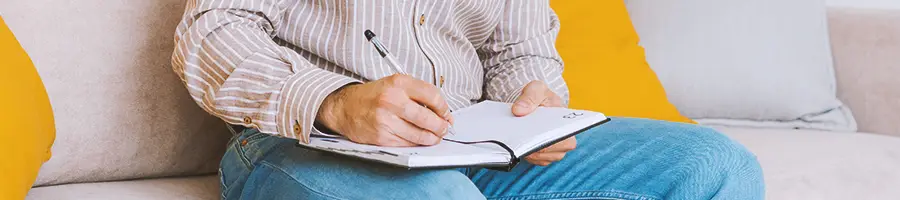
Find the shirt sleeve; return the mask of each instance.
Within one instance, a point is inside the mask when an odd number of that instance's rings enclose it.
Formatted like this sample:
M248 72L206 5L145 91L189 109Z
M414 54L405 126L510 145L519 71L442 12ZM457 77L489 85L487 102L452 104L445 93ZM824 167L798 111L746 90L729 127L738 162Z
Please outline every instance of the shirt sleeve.
M229 123L259 129L261 132L299 140L308 143L318 109L325 97L342 86L359 81L352 78L321 69L311 64L292 49L275 44L274 33L278 26L274 22L280 21L284 9L280 0L188 0L183 22L178 26L175 38L176 47L172 57L173 69L184 82L193 100L207 112Z
M563 63L555 47L555 42L560 27L558 18L549 5L549 0L508 0L497 27L484 45L478 48L478 54L485 69L484 99L505 102L512 102L516 100L527 83L537 80L545 82L549 87L553 91L563 99L565 105L568 105L569 93L566 83L562 77Z

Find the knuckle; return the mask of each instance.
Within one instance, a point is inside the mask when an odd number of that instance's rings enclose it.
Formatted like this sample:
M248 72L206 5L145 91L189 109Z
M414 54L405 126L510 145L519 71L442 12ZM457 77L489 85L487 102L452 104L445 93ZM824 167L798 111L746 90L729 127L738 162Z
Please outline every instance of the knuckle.
M441 140L441 138L430 132L425 132L425 134L427 134L429 139L428 140L429 144L431 145L438 144Z
M577 140L573 137L570 143L569 141L567 146L566 146L568 150L573 150L577 148Z
M384 95L388 92L386 92L379 94L376 98L376 103L379 107L383 107L384 106L388 103L390 102L390 98L386 95Z
M386 107L392 105L394 100L393 101L396 92L391 89L388 89L379 94L378 95L376 100L378 108L379 107Z
M430 102L433 102L437 109L443 110L448 108L449 107L448 105L439 91L437 91L433 93L431 99L430 97Z
M412 117L416 116L417 112L416 108L417 104L410 102L406 102L406 103L399 105L398 105L400 109L397 114L401 116L403 118L409 120L415 120Z
M383 109L376 109L376 111L374 119L375 123L379 125L379 126L382 130L387 128L385 124L390 121L392 117L391 116L388 110Z
M421 128L426 129L429 134L438 135L443 135L445 131L445 125L441 121L436 119L430 118L429 120L424 123L424 127Z
M436 143L437 142L436 137L431 134L431 133L425 131L421 131L414 134L416 139L416 143L424 145L432 145Z
M442 97L439 91L433 90L429 90L429 95L430 97L428 99L430 102L437 103L436 105L440 105L441 104L437 102L441 102L442 98Z
M421 144L425 143L423 142L424 139L421 134L416 133L414 134L410 134L407 136L405 137L410 141L414 143Z
M432 124L431 118L430 117L427 112L423 111L425 109L417 109L413 111L412 110L413 119L423 124L428 125Z
M387 81L391 84L396 86L403 85L410 79L410 77L406 75L402 74L393 74L387 78Z
M558 161L563 159L564 158L566 154L564 153L556 155L555 155L553 159L555 160L553 161Z
M382 133L377 136L374 141L375 141L376 145L385 146L397 146L398 144L398 142L388 133Z
M439 95L441 91L440 88L436 86L423 81L422 82L422 86L423 84L426 89L426 91L432 94Z
M562 147L567 151L570 151L576 149L577 145L574 143L568 143Z
M385 78L386 81L392 82L400 77L400 74L394 74L392 75L391 75Z
M429 145L434 144L437 142L438 138L433 134L429 131L423 130L419 130L421 131L416 131L416 136L420 144Z

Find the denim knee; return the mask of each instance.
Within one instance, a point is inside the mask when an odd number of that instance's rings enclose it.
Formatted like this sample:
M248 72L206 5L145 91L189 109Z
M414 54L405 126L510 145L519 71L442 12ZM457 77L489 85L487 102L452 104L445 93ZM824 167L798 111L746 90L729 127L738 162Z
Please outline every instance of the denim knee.
M742 145L715 130L710 128L701 127L689 133L689 140L685 141L690 154L695 156L704 157L717 161L713 167L720 167L723 169L750 168L759 168L759 164L755 155L748 150Z
M479 189L463 174L456 170L419 170L409 171L401 169L384 168L373 165L371 169L336 167L329 169L319 169L290 166L280 166L264 161L253 173L242 196L246 199L271 199L275 197L287 199L428 199L485 199Z
M600 134L583 135L588 140L609 140L609 134L614 134L612 138L634 142L634 146L646 150L679 151L675 154L667 153L662 155L674 156L675 160L716 161L705 167L728 167L728 165L737 165L758 166L755 155L748 151L745 147L712 128L691 124L679 123L633 118L615 118L609 125L601 126L597 130ZM603 149L605 145L615 145L617 144L604 141L593 141L593 143L580 143L579 149L583 146L595 149ZM595 147L590 145L601 145Z
M483 199L485 198L480 191L472 182L468 177L456 170L431 170L433 171L428 171L424 174L407 181L409 193L419 193L414 195L417 199Z
M762 170L756 156L748 150L742 145L713 129L704 127L697 126L678 137L679 149L681 156L682 166L689 165L693 168L694 174L689 174L694 180L701 181L705 181L718 182L720 186L724 187L719 190L728 189L724 186L744 188L743 192L762 192L763 189Z

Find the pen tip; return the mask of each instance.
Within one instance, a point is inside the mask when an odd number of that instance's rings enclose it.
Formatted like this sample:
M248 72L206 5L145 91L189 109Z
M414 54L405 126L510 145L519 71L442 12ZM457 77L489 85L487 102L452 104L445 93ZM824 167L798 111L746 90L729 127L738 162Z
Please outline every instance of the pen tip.
M365 30L364 34L367 39L371 41L375 36L375 34L370 30Z

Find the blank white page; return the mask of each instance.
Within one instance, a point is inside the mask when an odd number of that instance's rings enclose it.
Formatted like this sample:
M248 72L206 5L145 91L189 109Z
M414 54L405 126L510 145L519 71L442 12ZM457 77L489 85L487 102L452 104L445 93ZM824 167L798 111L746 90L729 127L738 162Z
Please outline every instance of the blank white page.
M511 111L511 104L489 101L485 101L453 113L455 121L454 126L456 135L451 135L446 138L463 141L475 141L494 140L502 142L514 149L518 154L528 150L536 142L549 141L582 129L607 119L603 114L595 112L562 108L540 107L532 114L522 117L515 117ZM499 149L495 144L480 144L479 147L485 147Z

